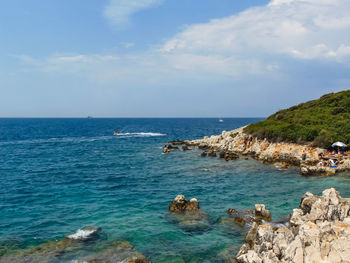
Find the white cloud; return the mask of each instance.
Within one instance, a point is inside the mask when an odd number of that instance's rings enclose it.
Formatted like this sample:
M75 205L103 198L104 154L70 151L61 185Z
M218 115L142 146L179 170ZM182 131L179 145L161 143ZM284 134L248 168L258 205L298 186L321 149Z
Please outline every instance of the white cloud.
M350 6L347 0L273 0L266 6L251 8L236 15L220 19L213 19L207 23L191 25L164 43L158 48L137 53L100 55L93 54L54 55L39 61L33 58L22 56L21 60L34 65L46 71L89 72L90 77L96 71L111 80L113 73L107 74L103 73L101 69L111 72L117 72L114 76L119 79L119 73L127 71L131 74L136 71L154 74L165 71L169 74L187 74L199 77L212 74L244 79L252 75L259 75L279 71L283 66L282 60L287 58L294 60L311 60L320 59L343 63L350 64L350 23L348 17L350 17ZM127 21L130 15L139 10L159 4L162 0L111 0L105 11L106 15L117 24L121 25ZM135 43L121 43L126 48L131 48Z
M305 86L315 89L327 84L323 89L328 91L333 88L329 83L337 83L334 78L341 78L350 64L350 24L347 19L350 15L350 6L346 0L275 0L265 6L252 8L233 16L212 20L207 23L191 25L181 32L154 48L137 52L133 49L123 54L54 54L44 59L36 59L29 56L16 56L24 63L30 65L29 69L77 76L104 86L108 85L124 90L134 87L163 90L174 86L180 91L182 86L194 89L205 86L220 90L218 83L224 87L237 90L237 95L260 92L260 95L273 98L279 92L283 96L283 89L289 89L290 95L306 93ZM138 8L153 5L160 1L139 1ZM137 8L132 9L125 0L128 12L124 12L126 20ZM134 43L120 43L126 48L132 47ZM294 86L300 89L301 93L295 92ZM111 1L111 5L124 1ZM333 73L328 72L328 64L330 69ZM185 92L191 92L188 88ZM308 75L304 76L305 71Z
M134 14L144 9L150 8L156 6L164 0L110 0L109 4L105 7L104 12L104 16L115 26L120 29L126 27L130 22L130 17Z
M219 55L242 58L257 59L265 62L268 56L289 56L299 59L332 59L340 61L348 60L349 55L347 48L350 44L350 5L348 0L273 0L267 6L252 8L233 16L221 19L215 19L207 23L193 25L166 42L161 49L163 52L177 54L182 53Z

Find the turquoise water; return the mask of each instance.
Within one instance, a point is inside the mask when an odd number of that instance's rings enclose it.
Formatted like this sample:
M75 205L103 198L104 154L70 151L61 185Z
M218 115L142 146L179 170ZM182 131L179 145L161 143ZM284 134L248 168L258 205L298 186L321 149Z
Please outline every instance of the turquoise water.
M288 214L299 205L300 198L307 190L319 195L325 188L334 187L344 196L350 196L350 174L346 173L331 177L301 177L295 169L281 171L251 159L226 162L218 158L201 158L199 150L172 152L167 155L162 154L162 146L169 140L199 138L242 126L260 119L226 119L220 124L217 119L0 119L0 246L16 243L16 250L58 239L88 224L102 227L101 242L108 240L127 240L154 262L218 262L222 262L223 249L230 248L234 254L243 241L246 228L222 225L220 219L225 216L227 208L250 209L257 203L265 203L275 219ZM188 198L197 197L201 207L209 216L210 227L203 231L186 231L170 220L167 211L169 203L178 194L183 194ZM126 135L112 136L115 129Z

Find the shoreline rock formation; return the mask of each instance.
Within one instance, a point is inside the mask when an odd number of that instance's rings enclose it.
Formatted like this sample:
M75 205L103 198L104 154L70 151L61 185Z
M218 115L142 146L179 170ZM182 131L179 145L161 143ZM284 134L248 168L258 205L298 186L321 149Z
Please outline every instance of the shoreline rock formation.
M327 153L325 149L320 148L309 145L303 145L283 142L277 143L270 142L265 139L259 139L243 132L244 126L235 130L229 131L223 131L221 135L214 135L210 137L205 136L203 139L188 141L180 141L187 146L194 146L205 151L203 156L207 156L209 152L218 153L220 157L226 160L232 160L238 158L239 155L247 156L248 155L265 163L278 163L281 167L296 166L300 168L300 173L303 175L325 175L330 176L342 171L350 170L350 159L345 159L341 161L339 165L335 168L328 167L319 165L319 155Z
M177 195L174 199L170 204L169 207L169 211L172 212L180 212L197 211L200 209L198 200L195 198L190 199L192 200L186 200L184 196L185 195Z
M323 191L322 196L316 196L308 192L302 197L299 209L294 209L290 219L288 227L273 227L268 224L261 224L254 222L246 237L246 242L241 248L237 255L236 259L238 263L301 263L305 262L316 263L343 263L350 262L350 198L342 198L334 188Z

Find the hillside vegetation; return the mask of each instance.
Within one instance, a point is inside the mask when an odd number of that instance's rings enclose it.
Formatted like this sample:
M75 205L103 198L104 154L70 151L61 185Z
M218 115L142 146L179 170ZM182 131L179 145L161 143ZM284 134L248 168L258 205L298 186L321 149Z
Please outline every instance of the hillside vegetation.
M266 138L271 141L281 141L299 143L311 143L315 146L326 148L330 148L331 144L336 141L341 141L349 145L350 143L350 90L328 94L323 96L319 99L300 104L284 110L280 110L263 121L249 125L244 130L245 132L261 138Z

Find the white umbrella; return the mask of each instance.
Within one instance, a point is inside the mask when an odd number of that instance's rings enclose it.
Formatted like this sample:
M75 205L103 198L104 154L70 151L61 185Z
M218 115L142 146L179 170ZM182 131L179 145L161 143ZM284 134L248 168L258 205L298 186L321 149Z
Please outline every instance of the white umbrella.
M342 142L336 142L332 144L332 147L347 147L347 145Z

